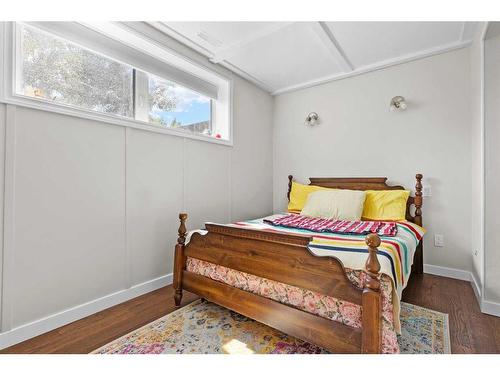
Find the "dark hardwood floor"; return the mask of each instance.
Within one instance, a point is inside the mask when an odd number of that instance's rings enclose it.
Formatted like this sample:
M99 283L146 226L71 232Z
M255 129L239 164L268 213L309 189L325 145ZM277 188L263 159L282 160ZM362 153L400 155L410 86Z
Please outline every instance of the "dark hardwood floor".
M465 281L424 274L425 275L412 275L413 279L403 293L403 301L449 314L450 333L452 353L500 353L500 318L482 313L470 283Z
M168 286L128 301L97 313L59 328L0 351L0 353L16 353L20 354L33 353L87 353L117 338L169 313L176 309L173 298L174 292L172 287ZM184 291L183 306L197 299L196 295Z
M147 294L113 307L26 341L0 351L0 353L87 353L174 310L173 295L173 289L169 286ZM481 313L472 289L468 282L430 275L414 275L412 281L404 293L403 300L410 303L444 312L449 314L452 353L500 353L500 318L487 315ZM198 297L186 292L183 299L183 305L191 302Z

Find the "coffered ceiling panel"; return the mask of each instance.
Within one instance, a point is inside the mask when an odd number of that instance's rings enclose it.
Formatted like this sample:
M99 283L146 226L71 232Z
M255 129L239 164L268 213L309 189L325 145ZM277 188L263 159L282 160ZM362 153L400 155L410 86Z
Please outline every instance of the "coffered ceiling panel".
M467 46L471 41L478 27L478 22L319 22L154 22L150 24L163 32L205 55L215 64L220 64L253 82L273 94L277 94L337 79Z
M463 22L334 22L326 22L328 27L355 67L360 67L409 55L438 48L459 41L463 26Z
M323 42L314 28L308 23L295 23L232 50L226 56L227 61L253 76L257 77L270 87L276 88L299 84L317 78L315 77L341 72L339 65Z

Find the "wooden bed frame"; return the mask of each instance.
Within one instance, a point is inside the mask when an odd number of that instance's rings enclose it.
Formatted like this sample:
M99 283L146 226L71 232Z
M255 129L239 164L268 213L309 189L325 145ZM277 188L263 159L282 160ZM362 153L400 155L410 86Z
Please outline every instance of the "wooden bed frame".
M334 257L319 257L312 254L307 247L312 237L301 235L276 233L206 223L207 234L194 233L186 246L186 226L187 214L181 213L178 239L175 249L173 286L175 290L175 302L178 307L181 302L183 289L192 292L201 297L263 323L288 334L324 348L333 353L381 353L381 313L380 266L377 256L377 249L381 241L375 233L366 236L368 255L366 263L367 282L363 290L348 281L342 262ZM362 306L362 329L357 329L239 289L186 270L186 257L199 259L233 269L355 303ZM310 178L310 185L342 189L371 190L405 189L401 186L387 186L385 177L377 178ZM422 226L422 174L416 174L416 197L409 197L406 219ZM413 269L415 273L423 273L422 243L416 249ZM289 199L293 178L290 174L287 196ZM411 205L415 207L414 215L410 211Z

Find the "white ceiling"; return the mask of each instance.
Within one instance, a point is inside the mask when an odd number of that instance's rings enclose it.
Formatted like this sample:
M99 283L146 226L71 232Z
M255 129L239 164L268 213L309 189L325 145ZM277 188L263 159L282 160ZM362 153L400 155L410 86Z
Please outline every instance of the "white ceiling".
M466 46L471 42L477 26L476 22L156 22L151 25L209 57L212 62L223 65L250 80L273 94L277 94L365 72Z

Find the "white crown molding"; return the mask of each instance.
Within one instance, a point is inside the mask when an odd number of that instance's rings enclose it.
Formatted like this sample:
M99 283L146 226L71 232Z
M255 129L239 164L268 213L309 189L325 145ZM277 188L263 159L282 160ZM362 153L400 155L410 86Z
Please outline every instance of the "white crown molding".
M482 41L486 40L488 29L490 25L490 23L488 20L486 23L485 21L483 27L481 31L481 35L480 37Z
M461 41L465 41L466 36L466 32L467 24L466 22L462 22L462 24L459 40Z
M131 288L116 292L89 302L74 307L57 313L41 319L9 330L0 334L0 349L8 347L52 330L121 303L166 286L172 283L172 274L168 274L157 278L131 287Z
M199 44L194 42L190 39L179 33L175 30L163 22L146 22L147 24L169 36L175 39L201 54L212 59L215 55L209 50Z
M254 76L245 71L244 71L227 61L223 61L218 64L230 70L234 73L252 83L258 87L269 93L273 92L274 90L270 85L260 80Z
M401 64L448 52L467 47L471 44L471 41L467 41L463 42L459 41L445 45L411 54L410 54L376 63L371 65L360 67L353 71L345 73L340 73L323 77L305 82L278 89L271 93L271 95L278 95L293 91L307 88L330 82L347 78L375 71Z
M480 26L481 22L473 21L466 21L468 22L463 22L463 25L460 37L460 41L464 42L468 41L472 41L477 32L477 31Z

